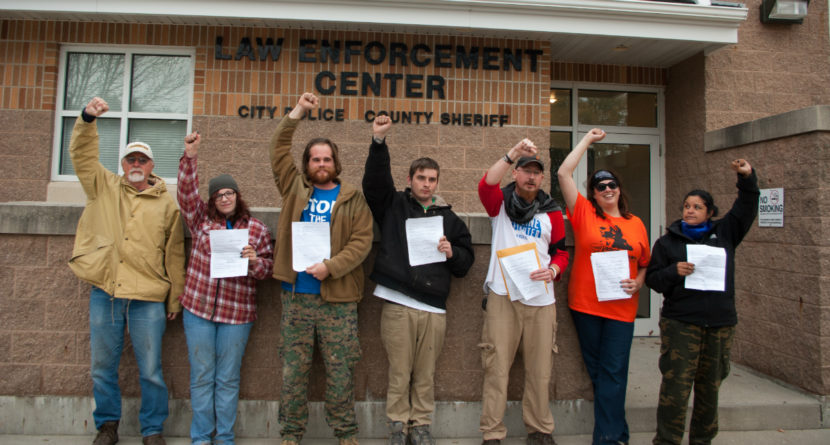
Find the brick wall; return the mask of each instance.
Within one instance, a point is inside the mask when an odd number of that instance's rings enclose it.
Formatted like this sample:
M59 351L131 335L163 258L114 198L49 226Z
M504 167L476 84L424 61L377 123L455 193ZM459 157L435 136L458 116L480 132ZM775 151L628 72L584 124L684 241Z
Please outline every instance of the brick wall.
M762 24L759 17L761 0L749 0L744 2L748 9L748 17L739 29L738 44L714 52L707 57L705 78L706 86L706 130L718 129L756 119L810 106L830 103L830 45L828 41L828 0L812 0L808 8L809 14L802 24Z
M240 106L276 106L280 117L284 108L293 106L301 92L314 90L315 74L328 69L341 81L341 72L396 73L439 75L445 79L445 99L423 97L407 99L400 84L395 98L384 85L380 95L355 96L336 94L321 97L321 107L344 109L345 123L325 122L303 126L297 136L297 146L312 136L329 136L343 148L345 180L358 181L372 130L363 117L367 110L433 112L432 124L397 124L388 141L396 154L394 175L398 184L405 183L407 162L420 156L434 156L442 166L441 193L460 211L482 211L475 192L477 180L492 161L523 137L531 137L541 149L548 146L548 106L550 63L548 42L506 39L336 31L135 24L56 22L4 20L0 22L0 69L3 79L0 95L0 129L0 160L27 168L15 169L15 178L0 179L0 185L21 191L0 200L44 200L50 172L53 122L60 44L158 45L196 48L192 127L206 135L204 171L240 173L240 185L252 206L279 206L279 200L270 182L265 156L267 141L278 121L269 119L243 119L237 114ZM346 64L342 53L339 63L299 63L298 47L301 39L316 39L318 51L322 41L378 41L389 50L391 42L402 42L409 48L420 42L431 48L438 44L507 49L514 53L530 50L539 51L535 73L531 68L529 55L523 57L521 70L483 70L484 60L477 69L412 66L371 65L362 54ZM236 60L238 47L243 37L249 37L256 51L256 38L284 38L279 60L252 61L247 57ZM440 113L509 115L508 124L503 127L444 125L435 123ZM223 37L221 52L231 60L215 58L216 37ZM34 116L32 110L44 111Z

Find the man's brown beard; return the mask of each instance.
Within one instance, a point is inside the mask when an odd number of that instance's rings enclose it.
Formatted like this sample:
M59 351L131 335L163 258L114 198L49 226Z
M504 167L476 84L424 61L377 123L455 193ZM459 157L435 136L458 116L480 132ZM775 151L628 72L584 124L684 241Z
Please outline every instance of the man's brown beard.
M325 184L336 179L337 175L335 170L331 169L318 169L313 172L309 172L307 176L309 180L312 184ZM321 171L328 173L327 174L324 180L318 176Z

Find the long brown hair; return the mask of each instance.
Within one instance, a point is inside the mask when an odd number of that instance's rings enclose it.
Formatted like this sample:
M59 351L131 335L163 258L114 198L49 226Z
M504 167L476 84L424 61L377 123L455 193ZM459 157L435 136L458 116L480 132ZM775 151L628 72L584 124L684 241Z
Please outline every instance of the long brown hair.
M327 145L330 147L335 168L335 178L339 176L342 170L339 155L339 150L336 144L327 138L317 137L319 138L314 138L309 141L304 149L302 156L302 172L307 178L309 175L308 168L308 164L310 160L310 149L316 145Z
M207 216L213 221L223 221L227 218L234 225L239 219L246 219L250 218L250 212L246 203L242 198L240 192L236 191L236 205L233 214L226 218L226 217L217 210L216 203L216 197L218 194L218 189L209 199L207 205Z
M594 197L595 186L602 181L610 179L614 180L618 185L620 192L618 202L618 209L622 217L629 220L633 215L630 211L627 195L624 191L624 187L620 180L618 175L613 171L608 169L599 169L594 171L591 175L586 193L589 201L593 206L596 214L598 218L607 219L606 215ZM613 176L604 175L600 175L601 171Z

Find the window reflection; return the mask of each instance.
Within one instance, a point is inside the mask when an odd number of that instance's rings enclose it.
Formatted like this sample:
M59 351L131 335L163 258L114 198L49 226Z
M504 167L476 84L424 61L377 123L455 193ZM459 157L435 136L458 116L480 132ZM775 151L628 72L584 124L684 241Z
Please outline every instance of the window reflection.
M557 172L560 165L571 150L571 144L572 136L571 132L550 132L550 170L551 186L550 195L560 204L564 213L565 207L564 201L557 177Z
M130 101L130 110L136 112L188 113L188 109L190 74L190 58L185 56L169 56L135 55L133 59L132 93Z
M69 53L67 59L64 109L81 110L92 98L97 96L103 98L108 104L111 111L120 111L122 107L121 100L122 96L124 67L125 59L123 54L87 53Z
M571 98L571 89L551 89L549 101L550 101L550 115L551 121L550 125L555 126L568 126L572 125Z
M645 93L618 91L579 90L578 109L578 119L581 124L607 126L657 127L657 95L653 93Z

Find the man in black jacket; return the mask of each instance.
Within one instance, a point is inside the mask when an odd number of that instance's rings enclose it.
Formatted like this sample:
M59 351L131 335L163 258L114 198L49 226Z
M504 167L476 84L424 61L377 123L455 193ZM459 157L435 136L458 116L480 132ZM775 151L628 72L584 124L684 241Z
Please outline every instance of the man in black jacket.
M374 294L385 300L381 322L381 336L389 361L389 370L386 412L390 422L390 445L435 445L429 427L434 406L434 378L435 364L442 348L446 324L446 302L450 288L451 276L464 277L475 259L470 234L466 225L436 193L440 171L437 162L429 158L419 158L411 164L407 183L409 187L402 192L396 191L391 172L389 151L384 139L392 124L388 116L380 115L373 122L373 138L366 163L363 180L363 191L374 218L382 231L381 245L370 278L378 284ZM407 233L407 220L434 217L443 220L434 220L444 233L435 235L435 243L426 240L410 246L407 240L415 237L413 228ZM424 264L413 253L417 250L428 256L435 253L434 249L443 254L437 261Z

